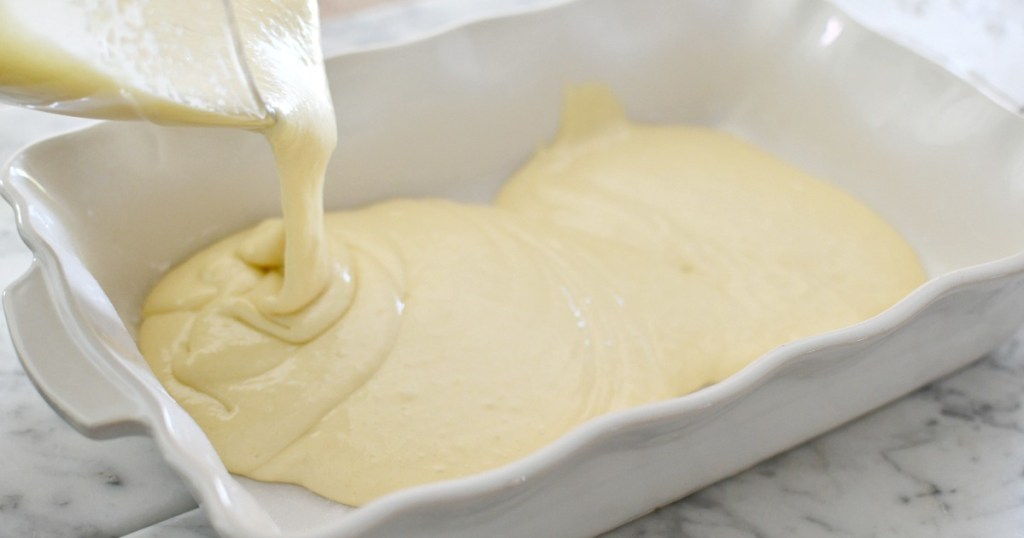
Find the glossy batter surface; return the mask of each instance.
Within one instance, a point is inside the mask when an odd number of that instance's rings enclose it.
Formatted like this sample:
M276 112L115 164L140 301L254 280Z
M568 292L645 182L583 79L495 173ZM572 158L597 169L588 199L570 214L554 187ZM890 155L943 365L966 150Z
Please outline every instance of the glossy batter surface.
M325 218L323 272L284 262L285 225L275 219L219 242L173 269L148 297L140 333L141 349L162 383L200 424L231 471L258 479L297 483L338 502L358 505L396 489L491 469L536 451L586 420L615 410L681 395L725 378L776 345L866 319L898 301L925 279L912 249L881 218L844 193L731 136L703 128L630 124L607 91L584 88L569 97L561 135L510 180L492 207L438 200L395 200ZM292 275L312 275L325 291L296 309L267 298L287 297L286 265Z

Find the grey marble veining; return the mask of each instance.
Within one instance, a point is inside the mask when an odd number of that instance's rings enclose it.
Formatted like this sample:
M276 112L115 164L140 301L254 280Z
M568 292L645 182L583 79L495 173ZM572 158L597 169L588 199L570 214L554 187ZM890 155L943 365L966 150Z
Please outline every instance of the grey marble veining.
M177 477L162 462L151 440L144 438L129 438L105 441L89 440L71 428L52 411L31 384L15 355L4 317L0 315L0 538L38 537L43 538L115 537L158 522L195 507L195 503ZM27 143L59 132L87 125L85 121L0 106L0 161L6 161L15 150ZM33 257L18 237L11 208L3 203L0 207L0 286L5 288L26 270Z
M614 538L651 537L767 538L812 537L1011 537L1024 535L1024 328L1010 342L980 362L839 429L605 535ZM99 441L87 440L62 422L38 396L14 356L4 319L0 319L0 421L0 538L46 537L212 538L215 534L180 482L162 462L151 441L140 438ZM953 67L958 73L987 87L1000 99L1024 104L1024 1L1010 0L832 0L864 24ZM394 4L331 23L327 48L335 51L381 45L487 13L524 9L559 0L422 0L409 6ZM78 120L0 107L0 160L5 160L18 146L58 131L84 124ZM15 233L10 209L3 205L0 211L0 286L6 286L26 268L32 258Z
M1024 328L1013 339L985 359L953 375L928 386L876 412L608 534L607 538L628 538L644 536L757 537L769 538L835 536L866 537L904 536L919 537L1010 537L1024 535Z
M141 529L124 538L217 538L216 534L209 525L204 512L202 508L198 508L174 517L157 525Z

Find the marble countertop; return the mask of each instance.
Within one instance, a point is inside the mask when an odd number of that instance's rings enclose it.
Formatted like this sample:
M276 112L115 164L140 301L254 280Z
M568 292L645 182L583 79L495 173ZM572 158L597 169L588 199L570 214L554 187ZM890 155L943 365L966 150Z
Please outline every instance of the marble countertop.
M608 537L675 536L730 538L911 536L916 537L1007 537L1024 535L1024 329L985 359L852 423L609 533ZM179 479L165 466L149 439L135 437L97 442L83 437L59 419L36 392L17 361L5 326L0 336L0 538L128 537L135 538L191 538L216 536ZM1024 6L1020 0L832 0L862 23L950 67L999 99L1020 109L1024 101ZM384 42L409 33L446 26L459 19L551 0L421 0L417 2L388 2L349 13L334 21L328 47L336 51ZM0 106L0 162L29 141L83 125L85 121ZM0 285L5 287L27 268L32 256L18 238L11 209L0 203Z

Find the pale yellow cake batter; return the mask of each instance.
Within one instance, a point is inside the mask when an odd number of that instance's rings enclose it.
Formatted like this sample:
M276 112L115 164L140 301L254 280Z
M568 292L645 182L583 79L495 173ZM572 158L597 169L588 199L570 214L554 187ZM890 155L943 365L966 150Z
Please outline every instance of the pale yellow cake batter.
M681 395L725 378L771 348L798 338L859 322L894 304L925 279L913 251L885 222L850 196L731 136L703 128L630 124L608 92L591 88L570 95L561 135L514 176L491 207L436 200L396 200L326 217L323 248L313 205L320 203L318 182L285 196L285 217L306 216L305 222L270 220L218 243L173 269L148 297L140 333L141 349L162 383L200 424L231 471L262 480L298 483L339 502L358 505L396 489L494 468L537 450L588 419L615 410ZM285 167L306 165L306 156L291 153Z

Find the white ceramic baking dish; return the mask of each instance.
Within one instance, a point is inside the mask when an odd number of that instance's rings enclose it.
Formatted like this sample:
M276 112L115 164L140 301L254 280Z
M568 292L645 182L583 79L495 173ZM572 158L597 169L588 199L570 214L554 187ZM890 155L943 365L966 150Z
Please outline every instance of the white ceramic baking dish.
M29 273L6 292L5 306L16 350L41 393L72 425L91 437L148 434L191 489L219 533L233 537L464 536L587 536L615 526L815 436L980 357L1011 334L1024 318L1024 121L934 65L861 28L827 4L811 0L775 1L581 0L542 10L470 24L421 41L333 58L328 65L339 118L340 146L331 166L326 196L330 208L351 207L390 196L436 195L486 201L510 172L554 133L564 86L595 81L613 88L636 121L707 124L739 134L853 193L886 217L917 248L932 278L907 299L865 323L776 348L732 378L689 396L610 415L587 424L524 460L478 476L397 492L356 510L333 504L296 487L252 482L228 474L200 430L156 382L133 341L142 298L167 267L209 242L278 212L277 188L268 150L257 135L223 130L155 127L142 124L104 124L36 144L13 158L3 177L3 192L16 210L20 230L37 257Z

